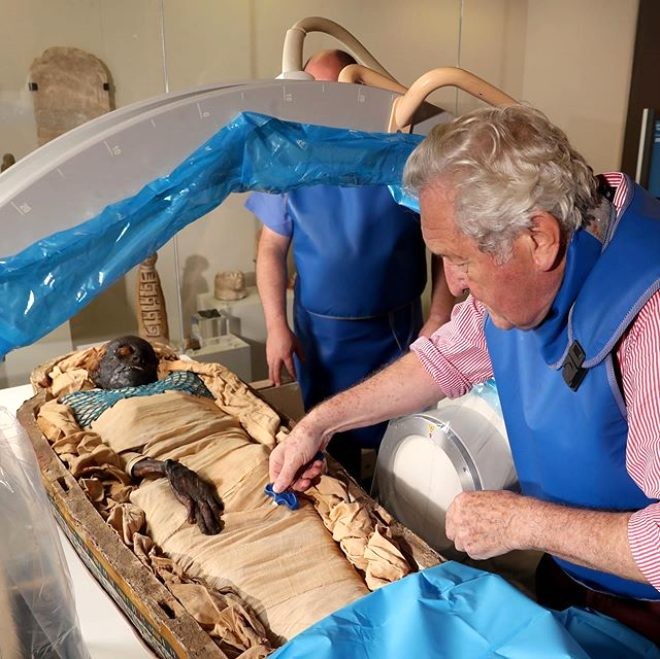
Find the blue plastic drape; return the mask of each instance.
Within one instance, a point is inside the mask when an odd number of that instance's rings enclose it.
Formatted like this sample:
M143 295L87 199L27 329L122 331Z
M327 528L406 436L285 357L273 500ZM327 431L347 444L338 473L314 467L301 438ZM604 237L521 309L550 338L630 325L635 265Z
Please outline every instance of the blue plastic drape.
M156 251L181 229L219 205L229 193L252 190L280 192L296 187L321 183L340 185L384 184L398 186L407 156L422 138L414 135L369 133L289 122L254 113L242 113L224 127L168 175L150 182L136 195L108 206L95 217L75 227L40 240L16 255L0 259L0 357L14 348L32 343L71 317L131 268Z
M558 613L542 608L498 576L454 562L449 562L408 576L356 601L304 631L270 656L274 659L399 659L404 657L450 659L557 659L561 658L588 659L621 659L658 658L660 652L654 644L610 618L574 608Z

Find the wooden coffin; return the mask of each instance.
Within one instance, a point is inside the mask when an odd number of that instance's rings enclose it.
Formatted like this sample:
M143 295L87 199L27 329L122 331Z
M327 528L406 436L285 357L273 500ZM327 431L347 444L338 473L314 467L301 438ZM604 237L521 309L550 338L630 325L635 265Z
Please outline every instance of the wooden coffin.
M36 423L36 414L46 398L42 392L23 404L18 413L18 420L26 430L35 450L43 481L56 518L80 558L134 626L138 633L160 658L197 657L227 659L226 655L155 575L143 565L137 557L121 540L119 536L103 519L71 473L53 450ZM340 475L349 482L349 490L356 499L364 503L373 515L389 522L393 537L404 555L415 568L419 569L436 565L443 559L415 534L397 522L346 474L337 462L329 458L329 470L332 475ZM267 392L255 392L268 402Z

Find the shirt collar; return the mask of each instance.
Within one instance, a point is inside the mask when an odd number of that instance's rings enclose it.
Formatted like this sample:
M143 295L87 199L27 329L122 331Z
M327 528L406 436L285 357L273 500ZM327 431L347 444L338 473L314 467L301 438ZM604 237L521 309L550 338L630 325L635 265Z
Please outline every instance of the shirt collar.
M632 182L627 176L620 172L605 172L602 175L606 180L609 185L615 189L615 193L612 202L618 216L627 204L632 194Z

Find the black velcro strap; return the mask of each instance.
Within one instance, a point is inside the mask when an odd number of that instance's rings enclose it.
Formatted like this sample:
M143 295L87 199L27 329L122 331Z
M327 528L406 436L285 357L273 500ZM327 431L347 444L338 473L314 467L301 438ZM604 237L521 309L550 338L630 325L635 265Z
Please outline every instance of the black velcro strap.
M574 341L569 348L567 355L562 365L562 375L564 380L571 390L576 391L579 387L587 373L586 369L581 368L586 356L584 350L578 342Z

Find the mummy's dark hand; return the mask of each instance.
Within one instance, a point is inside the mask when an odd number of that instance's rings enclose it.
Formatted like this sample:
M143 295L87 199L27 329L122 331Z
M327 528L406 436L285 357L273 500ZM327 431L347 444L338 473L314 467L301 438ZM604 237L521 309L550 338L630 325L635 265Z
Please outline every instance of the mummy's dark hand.
M188 523L196 523L203 534L212 535L218 534L222 528L220 516L223 511L223 506L212 486L202 480L197 474L180 463L173 460L166 460L164 464L165 474L176 497L186 508L188 515Z

